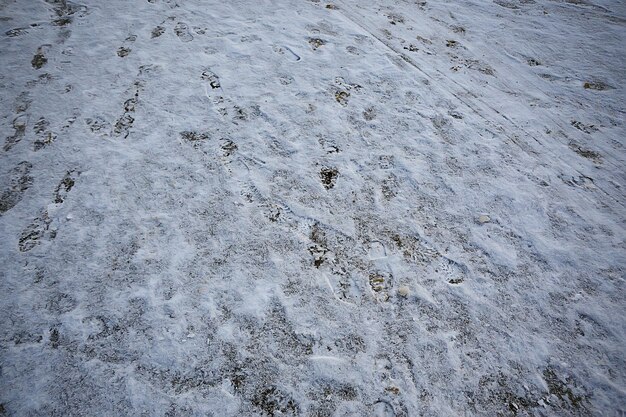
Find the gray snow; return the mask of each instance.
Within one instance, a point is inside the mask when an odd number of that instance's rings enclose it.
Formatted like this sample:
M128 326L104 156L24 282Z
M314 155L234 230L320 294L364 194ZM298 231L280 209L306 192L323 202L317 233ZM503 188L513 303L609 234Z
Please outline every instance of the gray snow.
M625 83L626 5L616 0L329 0L104 0L0 0L0 416L616 416L626 414L626 314Z

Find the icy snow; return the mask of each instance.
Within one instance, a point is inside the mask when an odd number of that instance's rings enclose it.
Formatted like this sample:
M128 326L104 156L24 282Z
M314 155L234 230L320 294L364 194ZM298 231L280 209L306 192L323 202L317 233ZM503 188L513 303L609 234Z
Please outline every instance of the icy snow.
M0 0L0 134L3 141L0 159L0 415L180 416L536 416L621 415L626 413L625 194L624 107L626 8L624 2L604 0L380 1L342 0L218 1L198 0Z

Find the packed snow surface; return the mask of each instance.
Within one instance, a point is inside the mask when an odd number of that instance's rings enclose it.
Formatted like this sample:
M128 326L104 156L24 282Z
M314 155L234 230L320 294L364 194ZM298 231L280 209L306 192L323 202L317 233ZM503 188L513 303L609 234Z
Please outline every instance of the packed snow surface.
M626 3L615 0L329 0L0 0L0 415L15 416L623 416L626 411L626 193L625 152Z

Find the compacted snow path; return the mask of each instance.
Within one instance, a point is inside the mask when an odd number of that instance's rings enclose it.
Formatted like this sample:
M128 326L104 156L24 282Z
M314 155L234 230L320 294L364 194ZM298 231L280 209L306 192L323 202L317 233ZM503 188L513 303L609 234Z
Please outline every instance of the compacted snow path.
M616 416L626 414L625 302L626 240L625 155L626 7L623 2L603 0L342 1L76 0L0 0L0 412L8 416L499 416Z

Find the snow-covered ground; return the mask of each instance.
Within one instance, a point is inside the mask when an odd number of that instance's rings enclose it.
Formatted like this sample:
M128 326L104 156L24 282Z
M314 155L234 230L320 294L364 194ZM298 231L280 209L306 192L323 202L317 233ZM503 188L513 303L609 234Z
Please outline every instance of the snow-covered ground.
M615 0L329 0L76 0L0 0L0 372L0 416L216 416L623 416L626 411L626 194L625 152L626 3Z

